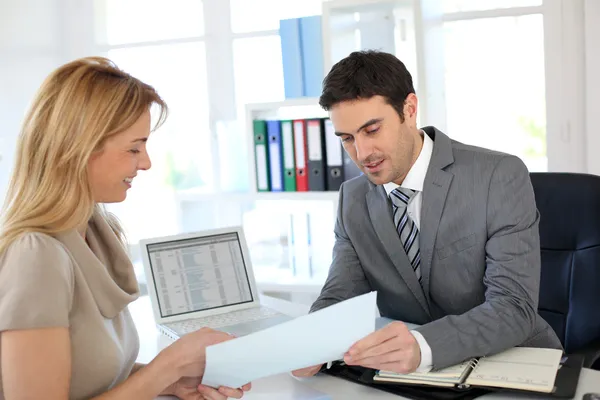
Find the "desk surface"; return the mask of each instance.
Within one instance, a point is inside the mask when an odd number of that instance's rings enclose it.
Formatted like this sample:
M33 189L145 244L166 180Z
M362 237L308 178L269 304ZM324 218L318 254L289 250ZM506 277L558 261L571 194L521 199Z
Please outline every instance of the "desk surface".
M325 375L320 375L310 378L298 379L288 374L280 374L253 382L253 390L243 397L247 400L327 400L349 400L376 399L397 400L401 397ZM140 350L138 361L147 363L161 350L170 344L171 340L159 332L156 326L148 296L144 296L130 305L130 310L134 320L140 336ZM600 371L584 369L581 374L577 393L575 399L581 400L584 394L590 392L600 392ZM263 304L285 314L293 316L299 316L307 313L309 307L270 297L260 297ZM507 395L494 394L481 397L484 399L497 400L518 399L543 399L542 397L511 394ZM318 397L312 389L324 393L329 397Z

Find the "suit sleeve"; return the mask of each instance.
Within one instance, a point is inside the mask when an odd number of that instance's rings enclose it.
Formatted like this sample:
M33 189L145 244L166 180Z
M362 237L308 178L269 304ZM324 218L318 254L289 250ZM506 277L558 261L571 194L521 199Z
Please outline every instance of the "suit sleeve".
M498 162L491 177L487 203L487 220L486 267L483 283L485 287L485 302L463 314L447 316L418 328L432 350L434 369L443 368L473 357L490 355L521 344L533 333L537 310L541 264L539 240L539 215L536 208L534 194L527 169L521 160L512 156L506 156Z
M316 311L334 304L371 291L371 286L366 278L361 264L353 245L346 232L344 224L344 184L342 184L339 194L338 214L334 230L335 240L333 251L333 257L328 276L319 296L312 306L310 312Z

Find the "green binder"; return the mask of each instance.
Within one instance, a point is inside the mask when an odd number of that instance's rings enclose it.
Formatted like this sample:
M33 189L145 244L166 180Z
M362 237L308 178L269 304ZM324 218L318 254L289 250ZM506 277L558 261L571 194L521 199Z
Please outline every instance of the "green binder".
M256 188L258 192L269 192L271 184L270 183L269 164L268 143L266 131L266 121L262 120L254 120L253 123L254 145L256 182Z
M296 174L295 163L294 140L293 128L291 120L281 121L282 149L283 156L284 178L284 191L288 192L292 192L296 191Z

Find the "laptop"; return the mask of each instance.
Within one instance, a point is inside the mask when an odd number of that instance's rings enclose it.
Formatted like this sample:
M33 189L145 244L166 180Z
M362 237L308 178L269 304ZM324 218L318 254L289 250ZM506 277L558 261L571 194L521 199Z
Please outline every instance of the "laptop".
M267 307L261 306L246 242L241 227L228 228L140 240L142 259L155 320L161 332L174 339L204 327L222 331L238 336L243 336L293 319Z

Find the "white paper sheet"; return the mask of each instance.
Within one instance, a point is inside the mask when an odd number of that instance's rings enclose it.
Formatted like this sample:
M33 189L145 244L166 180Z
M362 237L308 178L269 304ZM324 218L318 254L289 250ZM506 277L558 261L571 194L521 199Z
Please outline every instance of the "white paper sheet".
M346 351L356 342L374 331L376 315L376 293L372 292L339 303L313 313L249 335L208 347L206 351L206 366L202 384L214 387L223 386L238 387L257 379L297 369L341 359Z

